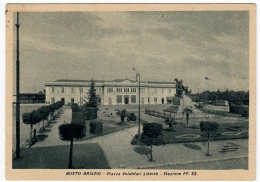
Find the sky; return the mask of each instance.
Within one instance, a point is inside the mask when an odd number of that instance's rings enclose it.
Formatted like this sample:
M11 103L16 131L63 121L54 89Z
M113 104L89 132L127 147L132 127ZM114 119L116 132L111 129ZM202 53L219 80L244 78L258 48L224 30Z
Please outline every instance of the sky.
M135 80L136 73L140 73L141 81L174 81L175 78L182 79L185 86L189 86L193 93L204 90L219 91L230 90L249 90L249 15L247 11L186 12L143 12L55 12L51 13L41 12L20 13L19 20L21 24L20 29L20 92L38 92L44 89L44 84L48 81L54 81L58 79L97 80L130 79ZM14 48L14 64L16 50ZM16 31L14 28L14 42Z

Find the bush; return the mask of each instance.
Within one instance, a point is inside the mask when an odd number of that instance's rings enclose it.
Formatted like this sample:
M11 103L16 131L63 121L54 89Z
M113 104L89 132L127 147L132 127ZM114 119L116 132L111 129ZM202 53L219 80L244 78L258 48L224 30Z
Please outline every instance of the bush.
M162 124L156 123L144 123L143 126L143 134L147 135L148 137L155 138L162 133L163 129L163 128Z
M97 112L98 108L96 107L82 107L83 114L84 120L90 120L97 119Z
M78 139L82 138L84 129L84 126L81 124L69 123L71 124L66 123L68 124L64 124L60 125L58 129L59 129L59 133L60 137L61 140L65 140L69 141L73 139L74 138Z
M78 104L74 103L71 105L72 112L78 112L79 108Z
M31 113L23 113L22 118L23 122L26 124L31 124Z
M203 121L201 122L200 123L200 128L202 132L217 132L219 127L219 124L215 122Z
M157 137L152 139L152 144L156 146L163 145L165 144L164 137L164 135L163 134L159 134ZM151 138L146 135L142 133L141 135L141 139L142 143L144 143L148 146L152 145L151 144Z
M127 114L129 115L127 116L130 122L131 121L136 121L137 117L137 115L136 117L134 113L129 113L131 114Z
M166 119L165 117L165 122L166 124L169 123L170 119L168 116Z
M95 134L102 134L103 132L103 125L102 121L91 121L90 124L90 133Z

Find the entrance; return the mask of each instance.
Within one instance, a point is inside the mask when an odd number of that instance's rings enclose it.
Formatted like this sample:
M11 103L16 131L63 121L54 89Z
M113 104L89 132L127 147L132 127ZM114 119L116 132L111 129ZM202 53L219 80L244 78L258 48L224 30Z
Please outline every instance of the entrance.
M125 95L124 98L124 104L129 104L129 95Z
M63 98L61 98L61 101L65 103L65 99Z
M164 98L162 98L162 104L164 104Z
M125 104L128 104L129 100L130 99L126 97L125 100Z
M141 98L141 104L144 104L144 98Z
M74 98L71 98L71 103L74 103Z

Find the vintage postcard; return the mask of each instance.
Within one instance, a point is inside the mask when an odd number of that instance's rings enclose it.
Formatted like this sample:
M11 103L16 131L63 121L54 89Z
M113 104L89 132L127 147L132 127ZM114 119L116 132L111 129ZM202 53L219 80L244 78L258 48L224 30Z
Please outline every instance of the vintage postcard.
M158 180L162 181L233 180L254 180L256 176L256 22L256 4L7 4L6 9L6 124L6 180L13 180L114 180Z

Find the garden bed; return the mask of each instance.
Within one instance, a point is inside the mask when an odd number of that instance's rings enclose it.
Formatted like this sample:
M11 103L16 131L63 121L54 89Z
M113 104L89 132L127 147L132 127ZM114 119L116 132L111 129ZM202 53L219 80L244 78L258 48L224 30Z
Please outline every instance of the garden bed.
M199 130L201 129L194 129L191 127L188 128L181 124L178 124L176 128L174 129L177 131L170 131L164 130L163 132L165 144L174 143L195 142L206 141L207 139L206 135ZM246 128L244 123L237 123L235 128L240 128L240 132L230 132L230 130L228 130L232 125L232 123L220 123L219 126L218 132L210 135L210 139L211 141L216 140L220 140L239 139L248 138L248 128Z
M100 136L108 134L119 131L124 129L133 127L138 126L138 120L136 121L125 121L123 126L122 124L121 126L119 119L117 120L119 121L111 120L102 120L103 124L103 133L101 134L94 134L90 133L90 124L91 120L89 120L85 121L86 125L86 136L82 138L84 140ZM146 123L146 121L142 120L140 120L141 124L144 123Z

